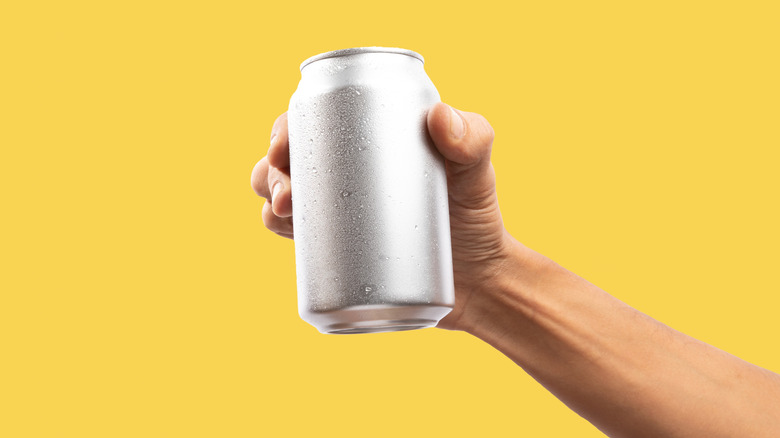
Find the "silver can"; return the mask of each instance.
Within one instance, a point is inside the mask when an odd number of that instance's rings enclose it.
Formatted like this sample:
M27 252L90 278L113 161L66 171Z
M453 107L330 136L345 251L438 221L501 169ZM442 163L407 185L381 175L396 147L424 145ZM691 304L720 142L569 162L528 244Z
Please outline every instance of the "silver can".
M423 58L415 52L394 48L366 47L327 52L307 59L301 66L302 78L290 101L288 118L299 315L323 333L367 333L416 329L434 326L454 307L454 292L447 187L444 160L433 144L427 132L426 113L441 97L424 71Z

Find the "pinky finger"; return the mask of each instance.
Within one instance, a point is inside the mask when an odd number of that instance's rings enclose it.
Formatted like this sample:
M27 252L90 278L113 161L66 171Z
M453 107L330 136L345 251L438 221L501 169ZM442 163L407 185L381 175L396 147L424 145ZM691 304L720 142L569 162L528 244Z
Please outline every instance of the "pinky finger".
M271 231L284 237L292 239L293 237L293 230L292 217L280 217L274 214L271 202L266 201L263 206L262 213L263 224Z

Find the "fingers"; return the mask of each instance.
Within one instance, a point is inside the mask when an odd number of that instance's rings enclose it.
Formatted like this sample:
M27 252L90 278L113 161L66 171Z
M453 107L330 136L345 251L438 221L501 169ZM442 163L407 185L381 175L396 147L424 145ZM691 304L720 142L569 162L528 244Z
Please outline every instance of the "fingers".
M263 204L262 215L263 222L266 227L273 232L283 237L293 239L293 230L292 217L280 217L275 214L272 209L272 204L267 201Z
M270 166L268 173L267 182L266 186L271 188L271 202L273 213L280 217L288 217L292 216L292 201L291 197L289 168L282 170Z
M289 169L289 147L287 125L287 117L286 113L278 117L272 129L270 145L267 155L260 160L253 168L251 176L251 185L256 194L267 199L263 206L262 213L263 222L268 229L286 238L293 239L291 187Z
M451 199L466 207L479 208L494 201L495 191L495 175L490 161L490 157L494 136L494 130L484 117L478 114L456 110L443 103L438 103L428 112L427 121L430 135L440 153L446 158L449 194Z
M270 201L273 207L273 212L280 217L290 217L292 214L291 186L290 181L289 168L281 170L268 164L268 157L264 157L255 166L252 172L251 181L252 188L258 195L263 197Z
M289 148L287 140L286 114L282 114L274 125L274 132L268 154L256 164L252 172L251 185L254 191L259 195L271 201L273 213L281 217L290 217L292 213L291 189L289 169ZM281 168L276 165L281 164L288 164Z
M288 135L287 112L279 116L274 123L271 136L270 145L267 156L271 166L281 169L288 168L290 164L289 159L289 144Z
M263 157L254 167L251 174L251 186L257 195L270 200L271 198L271 193L267 184L269 168L267 157Z

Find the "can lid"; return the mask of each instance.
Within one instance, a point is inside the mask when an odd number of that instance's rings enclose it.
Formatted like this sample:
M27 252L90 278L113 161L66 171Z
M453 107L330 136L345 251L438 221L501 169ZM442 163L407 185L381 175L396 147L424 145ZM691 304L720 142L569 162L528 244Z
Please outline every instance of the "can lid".
M424 65L424 58L419 54L413 51L399 48L381 47L357 47L332 51L319 54L306 59L300 66L301 70L310 63L323 59L369 53L390 53L407 55L420 60Z

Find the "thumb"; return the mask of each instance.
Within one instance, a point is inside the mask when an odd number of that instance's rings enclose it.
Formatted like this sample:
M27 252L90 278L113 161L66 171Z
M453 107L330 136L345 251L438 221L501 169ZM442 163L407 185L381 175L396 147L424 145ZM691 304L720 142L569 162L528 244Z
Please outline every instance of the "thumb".
M428 112L427 123L430 135L436 147L446 160L449 197L461 206L473 209L483 208L493 201L495 194L495 175L490 161L490 157L494 135L493 129L486 119L479 114L459 111L443 103L438 103Z

